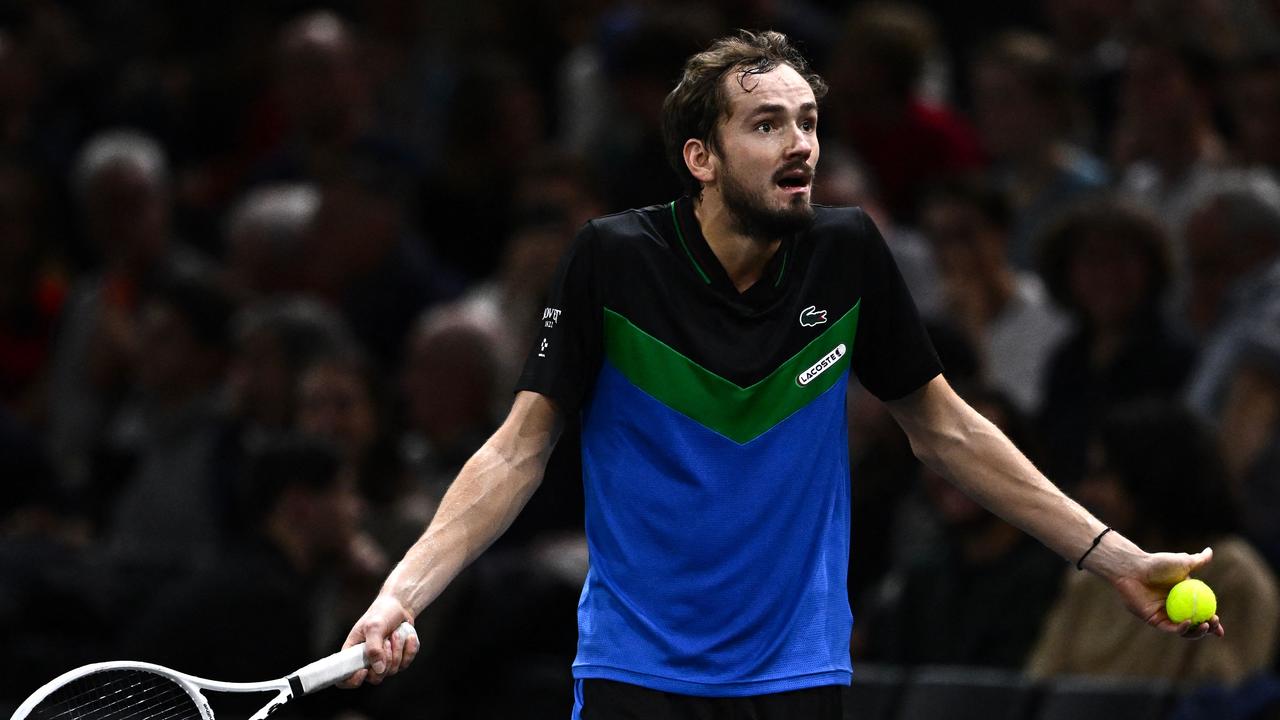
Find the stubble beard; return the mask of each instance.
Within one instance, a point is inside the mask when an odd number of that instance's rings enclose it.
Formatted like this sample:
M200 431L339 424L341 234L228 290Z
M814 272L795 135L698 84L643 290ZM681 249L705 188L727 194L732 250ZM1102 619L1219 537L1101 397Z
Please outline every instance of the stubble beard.
M751 190L743 183L738 182L735 174L726 166L721 192L724 204L732 216L738 232L749 238L766 243L806 230L813 224L814 211L808 197L804 195L791 196L786 207L774 209L769 206L762 193Z

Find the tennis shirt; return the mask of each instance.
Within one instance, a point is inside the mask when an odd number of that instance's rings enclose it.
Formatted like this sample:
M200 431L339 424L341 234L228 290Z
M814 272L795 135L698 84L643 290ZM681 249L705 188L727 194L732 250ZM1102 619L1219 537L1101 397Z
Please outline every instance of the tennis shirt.
M849 682L851 614L847 594L850 486L845 392L850 371L876 396L888 401L917 390L940 372L939 362L883 238L860 209L816 206L812 228L784 240L757 282L740 294L702 235L688 197L674 202L615 214L587 222L561 262L535 342L517 388L547 395L565 413L581 415L582 459L590 567L578 608L579 645L572 671L577 679L604 678L668 692L706 696L754 695Z

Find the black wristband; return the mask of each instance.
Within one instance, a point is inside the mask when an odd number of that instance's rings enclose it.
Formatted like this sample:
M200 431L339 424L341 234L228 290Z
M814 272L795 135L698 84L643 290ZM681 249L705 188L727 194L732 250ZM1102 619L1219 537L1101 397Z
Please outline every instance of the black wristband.
M1080 558L1076 565L1078 571L1083 571L1083 562L1094 549L1096 549L1105 535L1113 530L1108 526L1094 539L1090 547Z

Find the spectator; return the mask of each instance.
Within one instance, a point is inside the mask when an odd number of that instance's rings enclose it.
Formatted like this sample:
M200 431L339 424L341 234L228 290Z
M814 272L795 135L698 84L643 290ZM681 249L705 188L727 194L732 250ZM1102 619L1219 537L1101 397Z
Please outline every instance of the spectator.
M293 425L299 376L317 358L335 353L339 348L351 345L350 332L340 317L328 307L311 300L296 298L291 300L268 300L247 307L237 317L235 323L235 349L227 379L228 398L231 412L248 436L283 432Z
M575 157L547 147L537 151L522 170L515 192L514 207L516 217L522 220L521 225L537 221L563 220L570 230L574 230L605 211L601 196L600 183L594 176L586 163ZM534 284L539 294L545 293L545 286Z
M280 32L277 42L276 86L280 111L284 121L284 133L274 151L265 158L255 173L258 181L296 181L329 182L348 172L355 156L366 150L378 154L379 142L373 132L372 90L363 72L360 44L346 21L332 11L318 10L302 14L290 20Z
M1056 592L1061 569L1060 560L1011 525L992 514L942 478L922 467L920 471L928 506L942 530L937 542L892 571L881 584L877 596L855 631L855 659L902 664L955 664L1016 669L1023 665ZM979 390L969 398L973 405L1034 459L1035 443L1028 420L1008 398L995 391Z
M1197 198L1183 233L1188 249L1188 294L1184 309L1187 326L1196 336L1205 340L1231 316L1239 290L1259 283L1268 266L1280 253L1280 184L1265 174L1238 173L1224 177L1209 190Z
M405 400L410 453L418 470L419 482L438 500L461 466L497 426L497 417L494 412L495 397L508 394L497 387L500 354L496 350L493 336L458 312L428 312L420 321L411 338L401 381Z
M1073 86L1082 97L1085 123L1080 140L1083 145L1104 157L1109 158L1117 118L1120 92L1128 51L1126 33L1131 26L1135 10L1134 3L1101 2L1097 0L1047 0L1043 3L1044 13L1054 42L1061 53Z
M406 492L406 480L395 450L383 395L384 390L371 364L357 346L343 346L310 359L297 378L297 409L293 426L299 433L331 443L342 452L344 460L358 469L361 493L374 504L376 514ZM355 555L357 561L367 560L371 572L386 561L381 549L395 535L393 530L376 521L369 527L374 536L360 538L369 552Z
M1065 487L1072 487L1083 475L1089 439L1112 405L1145 397L1172 397L1180 390L1195 357L1192 345L1174 332L1160 310L1172 271L1167 234L1156 219L1125 204L1103 199L1077 207L1059 220L1047 232L1042 245L1041 273L1054 300L1074 316L1078 327L1051 356L1039 421L1044 435L1054 439L1048 450L1049 475Z
M370 583L385 571L387 563L384 548L407 547L414 538L397 537L405 528L383 520L382 515L405 491L405 480L395 452L382 397L382 389L370 363L356 347L348 346L314 358L298 376L295 429L302 434L329 442L342 453L343 460L357 471L361 495L374 503L376 519L353 540L347 560L351 576Z
M351 344L350 332L336 312L317 302L300 298L288 300L264 300L241 310L233 321L234 345L225 379L224 396L227 423L217 443L216 482L227 487L238 487L247 461L246 452L270 437L293 429L296 414L299 376L316 359ZM234 520L234 532L241 535L248 530L244 516L237 515Z
M1033 241L1045 224L1076 198L1102 189L1108 181L1108 172L1099 160L1071 142L1074 113L1072 90L1068 73L1051 42L1040 36L1022 31L1002 34L980 51L971 70L976 123L986 151L992 157L995 182L1009 200L1013 213L1007 253L1015 267L1027 271L1034 267Z
M251 191L230 211L227 232L227 270L229 285L236 291L247 296L265 296L300 292L303 288L299 259L307 232L316 215L321 200L315 187L305 184L282 184L261 187Z
M1280 526L1275 522L1280 513L1280 303L1274 289L1266 304L1253 308L1257 314L1234 340L1233 368L1225 381L1225 391L1218 426L1232 491L1240 507L1243 531L1260 549L1274 568L1280 570ZM1275 280L1275 268L1270 273Z
M916 203L929 182L979 169L983 160L976 135L963 118L948 107L923 103L917 92L927 60L937 51L938 29L927 12L903 3L858 3L847 20L841 50L833 54L830 73L832 113L835 131L869 166L888 210L897 221L910 222L916 218Z
M357 349L347 347L313 358L297 377L297 401L296 428L303 433L332 443L344 453L344 459L359 466L369 457L384 430L373 371Z
M1280 296L1280 272L1273 266L1280 255L1280 187L1271 178L1250 173L1228 176L1214 189L1201 196L1185 230L1188 247L1189 292L1185 305L1185 321L1200 338L1204 349L1187 386L1188 402L1203 418L1216 423L1223 404L1230 374L1234 371L1243 338L1258 329Z
M1254 548L1237 533L1235 511L1213 435L1186 411L1170 403L1145 403L1116 410L1101 427L1091 454L1091 469L1080 487L1081 500L1118 531L1126 534L1142 547L1201 548L1211 543L1215 550L1214 560L1197 575L1216 590L1221 618L1250 629L1246 632L1229 634L1218 643L1179 643L1176 638L1157 636L1116 605L1105 582L1071 568L1062 593L1048 618L1027 669L1035 677L1074 674L1159 678L1178 683L1216 683L1235 684L1271 666L1277 651L1280 596L1276 578Z
M1124 85L1122 113L1115 143L1113 162L1122 170L1118 190L1165 221L1170 228L1181 228L1189 213L1192 199L1215 182L1227 160L1224 140L1214 122L1214 88L1219 79L1216 58L1186 40L1147 30L1136 38L1129 54ZM1175 269L1181 274L1185 258L1180 236L1173 236Z
M965 334L978 355L983 376L992 387L1008 395L1024 413L1033 413L1039 410L1049 358L1070 329L1069 319L1052 304L1040 279L1011 265L1008 255L1011 215L1003 194L975 183L952 183L929 194L922 205L923 231L930 241L937 264L949 319Z
M166 267L187 259L171 240L169 218L169 170L164 150L150 137L126 130L112 130L93 137L81 149L72 180L72 190L82 212L85 232L101 253L103 269L76 284L68 302L55 348L50 391L50 447L61 476L73 487L83 488L89 480L89 458L109 418L132 384L139 348L141 298Z
M214 551L224 540L235 520L234 489L218 482L219 442L226 428L216 397L227 367L232 304L208 276L173 276L146 295L140 303L138 343L147 350L137 355L136 401L126 404L110 423L107 451L120 461L101 465L97 488L108 512L106 538L114 556L126 565L167 570Z
M382 174L375 168L368 168L370 174L359 174L321 187L321 202L304 243L305 257L300 259L306 290L339 307L355 335L380 367L393 367L401 355L404 338L419 313L431 305L457 297L463 287L460 276L431 255L424 239L417 235L401 203L402 196L394 178Z

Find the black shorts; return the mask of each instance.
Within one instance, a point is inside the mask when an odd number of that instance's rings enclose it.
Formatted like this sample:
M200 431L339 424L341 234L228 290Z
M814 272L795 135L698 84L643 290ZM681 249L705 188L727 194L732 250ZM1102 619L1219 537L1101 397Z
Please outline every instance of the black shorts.
M846 687L837 685L823 686L787 692L745 697L700 697L664 692L608 680L575 680L575 701L572 720L735 720L740 719L763 720L842 720Z

